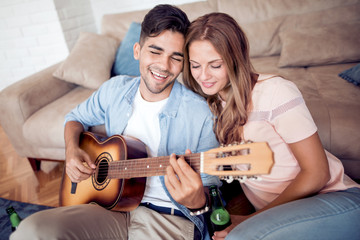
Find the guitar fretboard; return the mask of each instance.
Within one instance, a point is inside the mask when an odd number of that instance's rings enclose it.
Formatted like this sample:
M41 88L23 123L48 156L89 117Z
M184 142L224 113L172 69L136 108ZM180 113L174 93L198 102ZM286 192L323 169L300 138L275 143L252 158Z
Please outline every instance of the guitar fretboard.
M164 157L158 157L138 159L125 160L112 162L110 163L107 174L109 178L115 179L130 178L142 177L157 176L166 175L166 169L170 164L169 160L169 156ZM194 154L182 155L187 163L197 172L200 173L200 153L196 153Z

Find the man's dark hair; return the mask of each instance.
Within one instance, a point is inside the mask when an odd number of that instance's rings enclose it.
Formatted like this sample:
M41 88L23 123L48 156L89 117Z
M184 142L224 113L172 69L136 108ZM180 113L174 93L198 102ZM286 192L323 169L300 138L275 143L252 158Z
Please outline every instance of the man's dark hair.
M186 14L180 9L174 6L166 4L161 4L156 6L146 14L143 21L141 25L140 44L141 46L147 37L155 37L162 33L165 30L170 30L174 32L179 32L185 36L189 26L190 22Z

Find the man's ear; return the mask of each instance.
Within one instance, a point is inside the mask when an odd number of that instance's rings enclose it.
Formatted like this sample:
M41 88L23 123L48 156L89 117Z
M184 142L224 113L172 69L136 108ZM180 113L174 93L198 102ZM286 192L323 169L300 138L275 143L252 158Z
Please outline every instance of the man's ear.
M141 48L139 43L137 42L136 42L133 47L134 59L139 60L140 56L140 52Z

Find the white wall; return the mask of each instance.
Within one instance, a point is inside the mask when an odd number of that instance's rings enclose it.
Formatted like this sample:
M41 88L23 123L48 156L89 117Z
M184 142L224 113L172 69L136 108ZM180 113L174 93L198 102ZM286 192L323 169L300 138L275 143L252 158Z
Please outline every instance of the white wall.
M63 36L61 27L58 20L56 9L52 0L0 0L0 90L22 78L42 69L66 57L68 50Z
M68 55L76 41L80 32L84 31L93 32L100 32L101 19L104 14L147 9L151 8L160 3L177 4L199 1L200 0L107 0L0 0L0 91L6 87L36 72L61 61Z
M97 32L97 31L92 9L91 2L90 0L54 0L55 5L63 32L65 40L69 49L71 50L75 43L81 31L93 32Z

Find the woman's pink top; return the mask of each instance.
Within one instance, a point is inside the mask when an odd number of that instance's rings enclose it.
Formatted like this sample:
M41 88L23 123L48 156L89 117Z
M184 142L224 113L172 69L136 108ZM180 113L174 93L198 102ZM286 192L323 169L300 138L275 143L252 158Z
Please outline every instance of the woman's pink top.
M250 140L254 142L267 142L274 153L274 165L269 175L261 175L262 181L254 180L247 180L242 186L247 197L257 210L262 208L275 199L291 182L296 176L300 170L299 165L287 144L300 141L312 135L318 130L300 92L294 83L277 76L267 75L260 75L252 93L253 109L249 116L248 121L244 127L244 136L245 140ZM344 174L344 169L340 160L328 152L326 152L329 163L331 176L330 180L320 193L342 190L352 187L360 187L360 186Z

